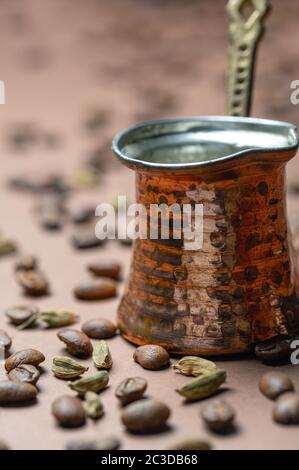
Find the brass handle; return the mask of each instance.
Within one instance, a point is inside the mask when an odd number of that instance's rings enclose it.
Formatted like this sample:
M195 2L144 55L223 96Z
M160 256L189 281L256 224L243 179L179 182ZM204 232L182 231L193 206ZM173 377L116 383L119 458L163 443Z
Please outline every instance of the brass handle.
M227 114L234 116L248 116L250 113L254 72L255 59L258 43L264 31L264 26L263 22L270 9L270 0L228 0L227 9L229 17L229 35L230 39L229 58L229 86L228 95ZM247 18L244 8L250 9Z

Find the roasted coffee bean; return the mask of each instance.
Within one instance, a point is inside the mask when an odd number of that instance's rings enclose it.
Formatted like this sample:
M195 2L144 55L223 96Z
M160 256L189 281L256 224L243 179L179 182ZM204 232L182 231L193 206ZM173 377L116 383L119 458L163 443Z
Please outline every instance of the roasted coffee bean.
M131 377L133 378L128 378L122 381L118 386L115 392L116 397L120 400L122 405L126 405L141 398L143 395L147 387L147 381L140 377Z
M271 371L263 375L259 382L259 388L262 393L271 400L275 400L279 396L284 393L294 391L294 385L290 378L285 374L281 372Z
M40 376L40 372L39 371L35 366L28 364L23 364L13 369L8 373L8 377L10 381L17 382L28 383L34 385L36 384Z
M110 279L103 278L101 279L91 279L86 281L86 282L79 285L74 289L74 294L78 299L83 300L90 301L101 300L114 297L117 295L116 283Z
M8 403L21 402L28 401L34 399L37 395L37 389L33 385L26 383L17 382L13 382L8 380L4 381L0 381L0 403Z
M60 230L64 223L64 219L65 211L62 197L57 195L53 195L44 197L38 208L39 220L41 227L47 230Z
M16 261L15 266L15 271L23 270L25 271L29 271L37 269L38 265L38 263L37 258L31 255L23 255Z
M290 363L290 357L293 351L291 344L294 340L298 340L299 336L287 337L289 336L278 336L265 341L255 346L255 355L264 362L270 364Z
M48 281L45 276L41 271L33 270L28 271L17 271L16 275L16 279L19 284L23 289L25 294L29 296L40 296L48 294L49 289L49 285Z
M299 424L299 395L293 392L286 392L279 397L276 401L274 406L273 415L273 419L278 423L287 425L290 424Z
M163 368L169 364L169 355L167 351L163 347L156 345L145 345L137 348L134 353L133 357L136 362L140 364L143 368L151 370L157 370Z
M4 330L0 329L0 352L8 352L10 349L12 344L12 340L9 336Z
M88 266L88 270L93 274L96 276L110 278L116 280L120 280L121 266L119 263L113 262L97 261L99 262L90 263Z
M193 437L191 437L178 442L169 450L210 450L212 447L210 443L207 440Z
M82 326L82 331L89 337L95 339L106 339L115 336L117 329L116 325L110 321L102 318L97 318L99 319L94 319L86 321Z
M93 207L83 207L75 208L75 209L71 211L70 215L72 223L77 224L83 224L89 222L91 222L95 217L95 206Z
M74 247L81 250L84 249L88 249L97 247L102 245L104 241L97 238L96 234L95 233L95 228L93 224L92 224L87 227L83 227L76 231L71 240Z
M27 305L29 306L19 306L10 308L5 311L5 314L14 325L21 325L26 322L31 318L33 319L38 313L38 308L32 305L33 306Z
M216 400L203 406L200 413L205 423L212 431L219 432L224 432L229 431L232 427L233 422L235 415L234 410L225 401L221 400Z
M170 409L163 403L150 398L138 400L132 403L127 406L122 413L122 421L129 432L144 433L158 431L164 428L170 415Z
M10 450L10 449L7 443L1 439L0 440L0 450Z
M79 450L83 451L84 450L117 450L120 446L120 442L117 438L113 437L102 437L95 440L78 440L70 441L66 446L66 450Z
M27 364L36 366L36 367L45 360L45 357L40 351L32 349L26 349L18 352L10 356L5 362L5 368L7 372L9 372L13 369L23 364Z
M52 413L60 425L64 427L79 427L85 424L86 417L84 408L79 398L68 396L62 396L56 399L52 405Z
M57 334L58 338L65 343L67 349L69 353L75 356L79 356L86 357L91 356L93 349L93 347L90 340L85 333L74 329L67 328L59 330Z

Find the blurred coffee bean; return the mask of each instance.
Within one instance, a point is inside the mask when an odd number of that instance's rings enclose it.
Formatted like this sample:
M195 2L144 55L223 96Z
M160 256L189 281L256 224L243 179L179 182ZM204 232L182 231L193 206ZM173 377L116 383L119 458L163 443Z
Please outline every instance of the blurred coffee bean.
M29 149L36 141L38 137L38 133L36 125L34 123L26 122L21 123L17 123L12 126L8 133L7 140L10 147L15 151L25 151Z
M72 243L74 247L81 250L93 248L101 246L104 242L104 241L97 238L95 232L95 227L92 223L90 225L78 228L72 237Z
M79 285L74 289L74 294L78 299L83 300L90 301L101 300L114 297L117 295L117 290L116 283L110 279L104 278L99 279L90 279Z
M293 351L291 345L294 340L299 340L299 336L281 336L276 337L272 338L256 345L255 350L255 355L265 363L273 364L290 363L290 357Z
M83 224L89 222L90 222L94 219L95 215L95 206L87 206L83 207L80 207L76 208L71 211L70 212L70 216L72 223L77 224Z
M299 424L299 394L292 392L288 392L281 395L276 401L274 406L273 415L273 419L278 423L286 425Z
M47 230L60 230L64 223L64 218L65 210L62 199L58 196L52 196L44 197L38 209L39 216L39 220L42 227Z
M7 309L6 308L5 314L9 319L11 323L17 326L22 324L27 321L31 318L38 314L39 310L36 306L30 305L23 305L25 306L21 306L11 307Z
M72 450L70 451L79 450L117 450L120 446L120 442L118 438L112 437L100 437L94 440L76 440L68 442L66 446L66 450Z
M201 408L201 416L206 424L211 430L215 432L222 433L229 431L232 427L233 422L235 414L234 411L229 404L228 404L223 400L215 400L209 403L208 403Z
M99 262L94 262L89 264L87 267L90 272L96 276L101 277L105 277L110 278L116 280L120 280L121 265L118 263L110 261L97 261Z
M49 291L49 285L48 281L45 276L41 271L35 270L28 271L17 271L15 276L17 281L22 288L25 294L29 296L36 297L40 296L47 295Z
M26 271L31 270L35 270L38 266L38 262L37 257L30 255L24 255L20 257L19 257L16 262L15 265L15 271L22 270Z
M116 325L109 320L102 318L98 318L96 319L92 319L85 322L82 326L82 331L89 337L95 339L106 339L115 336L117 329Z
M8 352L10 349L12 344L12 340L9 336L4 330L0 329L0 350L1 354L4 350L4 352Z
M275 400L277 397L286 392L294 391L294 385L290 378L285 374L281 372L277 371L271 371L263 375L259 382L259 388L261 392L268 398Z

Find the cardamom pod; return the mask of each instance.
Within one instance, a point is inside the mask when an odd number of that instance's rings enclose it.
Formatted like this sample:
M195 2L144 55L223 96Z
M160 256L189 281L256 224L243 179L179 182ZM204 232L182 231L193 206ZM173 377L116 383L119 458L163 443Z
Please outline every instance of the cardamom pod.
M173 369L179 371L180 374L188 376L196 376L208 374L216 370L216 365L214 362L195 356L186 356L182 358L177 362L173 365Z
M95 374L91 376L79 379L73 382L69 382L68 384L71 389L75 391L80 395L85 395L89 391L98 392L104 389L107 385L109 381L109 376L107 371L100 371Z
M30 327L33 327L36 322L38 318L38 313L33 313L30 317L20 324L15 327L19 330L23 330Z
M16 252L18 250L14 241L6 238L2 235L0 235L0 257L12 254Z
M226 372L223 370L217 369L209 374L202 375L195 378L184 384L181 388L176 390L179 394L186 398L188 401L199 400L210 396L214 394L221 384L225 382L226 378Z
M93 354L93 359L95 366L99 369L109 369L111 368L113 363L111 355L107 344L106 341L102 340L94 347Z
M54 375L58 378L63 379L70 379L77 378L87 371L89 367L85 367L74 360L66 356L60 356L53 359L52 371Z
M89 418L96 419L100 418L104 413L103 405L100 398L96 393L92 391L88 391L85 395L85 400L83 404L86 414Z
M72 312L68 311L61 310L58 310L54 311L50 311L42 312L39 314L39 318L46 323L47 323L48 327L52 328L68 326L74 323L78 320L78 316Z

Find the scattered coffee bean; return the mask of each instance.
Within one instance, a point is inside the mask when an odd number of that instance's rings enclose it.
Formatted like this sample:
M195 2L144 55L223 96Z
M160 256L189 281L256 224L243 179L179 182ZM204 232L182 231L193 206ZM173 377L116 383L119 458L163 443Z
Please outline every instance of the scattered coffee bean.
M259 382L259 388L262 393L271 400L275 400L279 396L284 393L294 391L294 385L290 378L285 374L281 372L271 371L263 375Z
M215 371L195 378L184 384L181 388L176 390L179 394L186 398L189 401L199 400L210 396L214 394L218 389L220 385L224 383L226 379L226 371L217 369Z
M93 359L95 366L99 369L109 369L112 367L113 363L112 357L110 353L109 348L105 340L101 340L94 348L93 353Z
M37 389L33 385L26 383L17 382L13 382L9 380L0 381L0 403L11 403L22 402L32 400L37 396Z
M234 411L229 404L222 400L215 400L214 402L208 403L202 407L201 411L201 415L206 425L213 431L221 433L229 431L232 427L233 422L235 415Z
M210 443L207 440L198 438L191 437L178 442L169 450L210 450L212 447Z
M0 258L5 256L13 254L17 251L17 247L14 241L7 238L2 235L0 235Z
M265 363L274 364L278 364L286 362L289 363L290 361L290 357L293 351L291 344L293 340L299 339L299 336L287 337L289 336L278 336L265 341L255 346L255 355Z
M143 395L147 387L147 381L140 377L131 377L133 378L128 378L122 381L118 386L115 392L115 396L120 400L123 406L128 404L141 398Z
M36 384L40 376L40 372L39 371L35 366L28 364L23 364L13 369L8 373L8 377L10 381L17 382L28 383L34 385Z
M44 198L38 208L39 220L41 227L47 230L60 230L64 223L64 218L65 210L62 201L62 197L55 195L56 196L51 195Z
M36 270L38 266L38 263L37 258L31 255L23 255L16 261L15 266L15 271L23 270L26 271Z
M42 321L46 323L49 328L57 328L71 325L77 321L78 321L78 316L72 312L63 310L58 310L54 311L46 311L39 313L39 317Z
M72 359L66 356L58 356L53 359L52 371L54 375L58 378L68 380L80 377L82 374L88 370L88 367L85 367Z
M116 281L120 279L121 267L120 263L113 262L97 261L99 262L95 262L88 265L88 270L93 274L96 276L110 278L116 280Z
M93 350L93 347L90 340L85 333L74 329L66 328L65 329L59 330L57 334L58 338L65 343L67 351L71 354L77 356L87 357L91 355Z
M89 222L91 222L95 217L95 206L93 207L83 207L75 208L75 209L71 211L70 215L72 223L77 224L83 224Z
M84 408L79 398L68 396L62 396L56 399L52 405L52 413L60 425L64 427L71 427L69 428L79 427L85 424L86 417Z
M45 357L40 351L32 349L26 349L18 352L10 356L5 362L5 368L7 372L9 372L13 369L23 364L27 364L37 366L45 360Z
M97 393L103 390L108 385L109 379L109 374L105 371L100 371L89 377L84 377L73 382L69 382L68 384L71 389L75 391L80 395L84 396L88 391L91 391Z
M274 406L273 415L273 419L278 423L287 425L290 424L299 424L299 395L293 392L286 392L279 397L276 401Z
M177 362L173 366L173 368L183 375L190 376L197 376L201 375L208 374L213 371L217 368L215 363L211 361L195 356L186 356L182 358Z
M98 419L103 416L104 412L103 405L100 398L97 393L90 391L88 391L85 395L83 405L87 416L92 419Z
M79 231L78 228L72 238L72 243L74 247L81 250L84 249L88 249L97 247L102 245L104 241L97 238L95 232L95 228L93 224L88 225L88 227L81 227Z
M29 271L17 271L16 275L16 279L19 284L23 289L25 294L29 296L40 296L47 295L49 290L49 284L44 274L40 271L34 270Z
M113 437L103 437L96 440L80 440L70 441L66 446L66 450L82 450L80 451L87 450L117 450L120 446L120 442L117 438Z
M158 431L164 428L170 415L170 410L165 404L154 399L146 398L133 402L126 407L122 413L122 421L129 432L144 433Z
M140 364L143 368L151 370L157 370L163 368L169 364L169 355L167 351L163 347L156 345L145 345L137 348L134 353L133 357L136 362Z
M82 326L82 331L89 337L95 339L107 339L115 336L117 329L116 325L109 320L102 318L96 318L98 319L87 320Z
M74 294L78 299L83 300L90 301L101 300L111 298L117 296L117 291L115 282L109 279L104 278L100 279L91 279L86 281L86 282L79 285L74 289Z
M1 439L0 440L0 450L10 450L10 449L7 443Z
M31 319L36 318L39 311L37 307L28 305L29 306L19 306L10 308L5 311L5 314L9 319L11 323L17 326L19 326L23 324Z
M9 336L4 330L0 329L0 352L8 352L10 349L12 344L12 340Z

